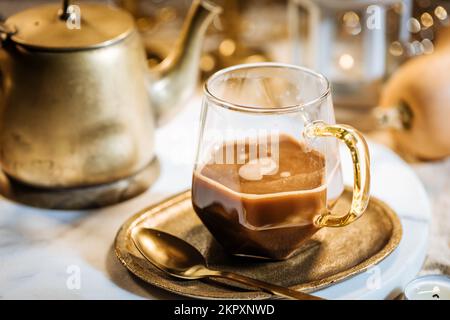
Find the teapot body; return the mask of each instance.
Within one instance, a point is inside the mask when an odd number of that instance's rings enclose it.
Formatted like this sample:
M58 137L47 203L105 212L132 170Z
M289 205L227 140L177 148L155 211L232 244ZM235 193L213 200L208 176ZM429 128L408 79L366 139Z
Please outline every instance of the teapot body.
M165 60L153 69L149 70L143 45L131 14L116 7L93 3L68 6L69 1L64 1L62 10L58 4L42 5L17 13L0 24L0 77L0 135L0 164L3 171L16 180L31 186L47 188L75 188L112 182L131 176L147 166L154 159L154 146L155 114L159 121L184 101L195 88L202 42L208 26L221 9L207 0L194 0L188 14L176 46Z
M23 183L39 187L60 188L77 187L112 182L135 173L147 165L154 157L154 121L146 84L148 76L144 49L137 32L133 32L126 37L111 45L86 50L48 51L12 45L2 50L2 60L3 86L0 103L0 161L2 169L11 177Z

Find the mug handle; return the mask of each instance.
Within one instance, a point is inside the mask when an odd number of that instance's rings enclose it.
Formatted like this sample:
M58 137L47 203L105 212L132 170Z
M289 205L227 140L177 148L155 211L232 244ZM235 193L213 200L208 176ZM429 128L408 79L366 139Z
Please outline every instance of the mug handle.
M348 148L351 154L353 165L354 180L352 201L350 209L347 214L340 216L333 215L330 211L323 213L316 218L315 224L320 227L339 227L347 225L359 218L364 212L367 207L369 200L370 178L370 158L367 144L362 134L351 126L337 124L329 125L322 121L318 120L310 123L305 126L304 134L306 138L323 137L334 137L344 142Z

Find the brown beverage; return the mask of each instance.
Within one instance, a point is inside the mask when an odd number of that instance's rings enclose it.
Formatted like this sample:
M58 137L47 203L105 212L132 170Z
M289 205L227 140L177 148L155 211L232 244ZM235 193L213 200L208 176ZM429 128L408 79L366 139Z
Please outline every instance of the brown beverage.
M194 208L198 216L218 241L232 254L261 257L276 259L284 259L288 257L318 230L313 223L314 217L326 209L327 199L325 159L320 152L308 149L290 135L280 135L278 147L278 164L271 159L270 149L265 158L258 154L257 161L248 161L250 146L247 141L242 148L245 161L238 161L239 154L236 142L231 145L235 154L232 163L220 164L212 161L197 169L193 176L192 199ZM222 153L231 144L223 144Z

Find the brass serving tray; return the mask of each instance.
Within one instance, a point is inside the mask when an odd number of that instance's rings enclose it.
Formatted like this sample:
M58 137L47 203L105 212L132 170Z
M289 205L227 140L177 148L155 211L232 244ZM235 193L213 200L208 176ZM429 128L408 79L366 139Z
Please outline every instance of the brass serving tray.
M137 276L150 284L180 295L205 299L263 299L272 298L269 294L220 280L182 280L171 277L156 268L142 257L131 241L130 232L136 226L145 226L162 230L182 238L194 245L204 254L210 266L218 269L238 272L256 278L307 292L315 291L358 274L387 257L399 244L402 233L400 220L393 210L380 200L372 197L366 212L359 220L343 228L330 228L322 229L291 258L285 261L274 262L270 261L254 260L227 255L199 220L192 208L190 191L186 191L139 212L126 221L118 232L115 241L115 250L118 258L126 268ZM350 205L351 192L346 190L336 206L342 209Z

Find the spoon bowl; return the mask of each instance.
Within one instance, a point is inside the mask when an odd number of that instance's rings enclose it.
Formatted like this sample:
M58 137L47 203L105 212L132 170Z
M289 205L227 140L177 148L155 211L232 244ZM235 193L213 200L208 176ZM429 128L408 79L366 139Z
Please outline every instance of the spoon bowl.
M205 259L201 253L194 247L188 243L167 233L158 230L147 228L138 228L133 230L132 235L132 239L135 245L141 254L154 265L161 270L166 272L176 277L187 279L197 279L205 277L197 272L200 270L205 269L206 263Z

